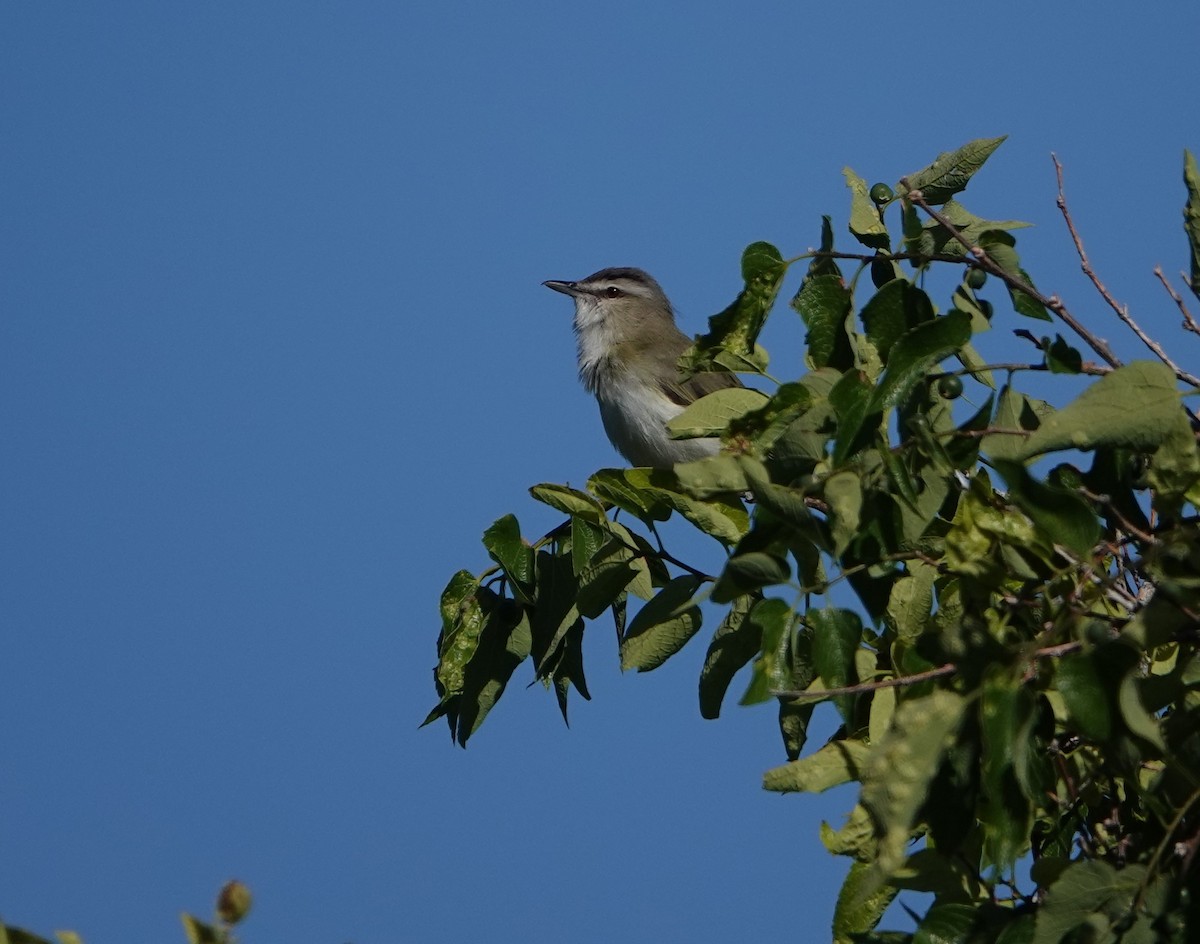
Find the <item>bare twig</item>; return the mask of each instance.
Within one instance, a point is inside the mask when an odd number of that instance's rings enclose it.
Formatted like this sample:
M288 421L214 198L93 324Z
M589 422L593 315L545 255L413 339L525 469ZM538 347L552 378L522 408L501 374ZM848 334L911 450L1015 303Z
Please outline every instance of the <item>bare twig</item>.
M1184 319L1183 329L1200 335L1200 326L1190 312L1183 299L1174 289L1167 280L1160 266L1155 266L1153 272L1178 307Z
M1111 294L1099 278L1092 267L1070 213L1065 197L1063 179L1063 167L1056 155L1052 153L1052 159L1055 167L1058 193L1056 203L1062 214L1080 260L1082 270L1123 323L1165 364L1174 372L1179 379L1192 386L1200 386L1200 378L1179 367L1169 356L1160 344L1144 332L1129 313L1128 306L1120 304Z
M1106 342L1089 331L1067 308L1058 296L1047 296L1023 279L1005 270L980 246L975 245L944 215L930 205L920 190L910 190L905 195L906 199L918 206L947 230L954 239L967 248L981 268L1005 282L1009 286L1033 298L1046 308L1053 312L1103 360L1113 368L1122 367L1122 362L1118 359Z
M1006 363L993 363L978 367L960 368L928 374L928 380L933 381L945 376L960 375L972 375L988 371L1049 371L1050 367L1046 364ZM1081 364L1079 373L1096 376L1102 376L1111 372L1112 368L1088 361Z

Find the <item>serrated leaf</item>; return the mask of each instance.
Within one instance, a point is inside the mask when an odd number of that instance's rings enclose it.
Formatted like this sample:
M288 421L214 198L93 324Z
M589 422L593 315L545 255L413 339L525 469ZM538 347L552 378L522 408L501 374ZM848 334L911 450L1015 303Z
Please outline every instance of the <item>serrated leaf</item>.
M926 202L936 205L943 204L957 193L965 189L970 179L1008 136L994 138L976 139L953 151L940 153L932 164L914 174L909 175L905 182L908 188L922 191Z
M849 224L850 231L860 243L874 249L890 249L890 240L888 231L882 220L879 210L870 197L867 183L847 166L841 171L851 192L851 208Z
M810 275L806 277L790 305L801 315L807 328L806 341L806 362L814 369L829 367L839 370L845 370L853 365L852 350L846 328L846 321L852 306L852 294L839 275L829 274Z
M768 770L764 775L763 786L766 790L779 793L800 792L818 793L839 785L859 779L870 750L866 744L859 740L848 739L830 741L821 748L808 756Z
M702 619L700 609L692 601L702 579L687 573L674 579L638 611L629 624L620 646L622 670L635 669L641 672L652 671L680 650L701 626Z
M721 389L700 398L688 406L678 415L667 422L666 428L673 439L686 439L719 435L725 431L730 422L764 406L769 397L758 391L743 387L730 387Z
M762 646L762 628L760 624L748 621L747 617L756 600L753 596L743 596L735 600L714 634L706 655L699 682L699 699L701 716L707 720L719 717L722 702L734 675L754 658Z

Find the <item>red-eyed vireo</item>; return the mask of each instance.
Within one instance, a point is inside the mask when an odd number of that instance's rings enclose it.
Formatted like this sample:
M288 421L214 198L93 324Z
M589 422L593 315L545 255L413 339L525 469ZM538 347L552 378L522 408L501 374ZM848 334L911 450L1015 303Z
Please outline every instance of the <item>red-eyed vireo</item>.
M692 342L676 327L672 306L658 283L645 272L635 268L605 268L579 281L545 281L543 285L572 297L575 303L574 330L577 338L580 378L586 389L596 396L606 434L618 451L631 465L663 468L713 455L720 449L716 439L673 440L668 435L665 424L698 398L719 389L740 385L733 374L706 372L682 381L677 361Z

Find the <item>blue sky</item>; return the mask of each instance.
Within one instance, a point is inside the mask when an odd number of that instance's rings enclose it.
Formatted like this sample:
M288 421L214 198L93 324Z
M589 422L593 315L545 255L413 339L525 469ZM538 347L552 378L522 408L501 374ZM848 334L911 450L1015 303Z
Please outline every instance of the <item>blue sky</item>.
M1183 267L1181 153L1196 137L1194 43L1200 8L1184 0L1151 4L1010 4L989 13L958 5L713 4L9 3L0 14L0 554L6 692L0 735L0 916L40 931L74 927L90 942L182 940L178 911L205 913L219 884L236 875L257 893L243 941L381 942L442 939L617 941L823 940L846 863L821 850L816 827L850 809L852 794L782 798L761 792L760 773L783 760L771 708L728 709L717 723L699 719L694 696L704 637L654 675L621 676L609 624L597 622L585 641L593 702L574 701L567 731L549 694L518 677L467 752L450 746L443 727L415 727L431 706L437 595L453 570L487 565L478 534L508 510L534 535L556 523L524 490L537 481L575 482L616 459L575 376L568 303L539 284L613 265L644 266L666 287L690 333L734 296L742 247L767 238L791 256L814 244L825 212L845 234L844 165L888 182L975 136L1011 135L964 198L977 214L1039 223L1019 236L1026 266L1128 357L1143 354L1083 283L1055 207L1051 149L1066 163L1068 193L1096 268L1145 325L1194 362L1192 345L1150 271ZM777 376L800 372L802 331L785 307L765 337ZM715 549L680 535L679 551L712 563Z

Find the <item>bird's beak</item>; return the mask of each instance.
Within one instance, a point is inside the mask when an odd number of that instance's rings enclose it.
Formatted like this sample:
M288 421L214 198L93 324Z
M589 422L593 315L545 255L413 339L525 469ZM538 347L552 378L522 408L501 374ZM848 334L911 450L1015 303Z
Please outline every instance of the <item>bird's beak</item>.
M541 283L545 286L553 290L576 298L582 294L578 288L576 282L556 280L548 280Z

